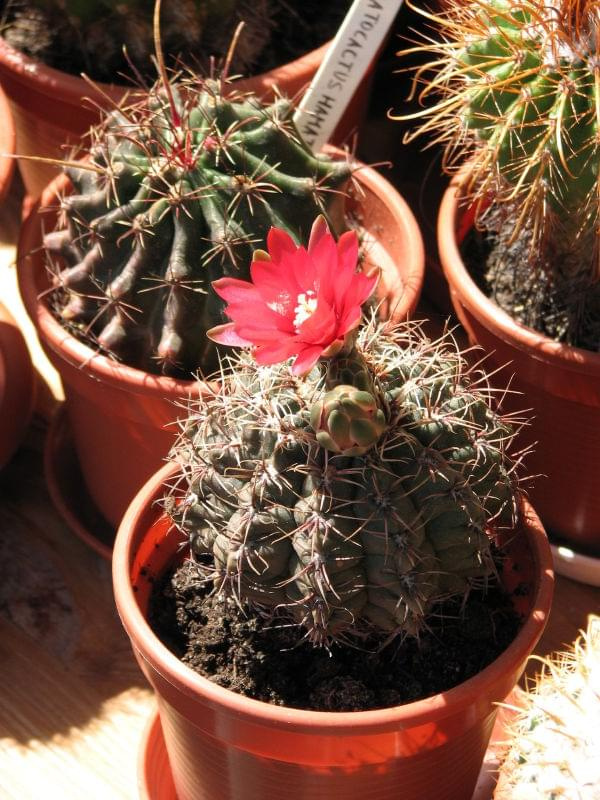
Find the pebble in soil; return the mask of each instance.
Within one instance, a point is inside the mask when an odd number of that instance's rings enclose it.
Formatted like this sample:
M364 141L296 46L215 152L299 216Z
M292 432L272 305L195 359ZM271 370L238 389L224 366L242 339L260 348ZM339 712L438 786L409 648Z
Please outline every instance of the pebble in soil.
M479 672L499 655L516 636L520 623L508 596L497 586L471 592L464 602L447 602L434 609L429 628L418 637L395 641L379 650L377 641L363 641L360 646L334 644L329 648L316 648L303 640L299 627L255 615L238 607L231 601L215 600L200 589L196 569L191 561L187 561L155 584L150 607L150 623L158 637L186 664L218 685L252 698L278 705L324 711L355 711L386 707L418 700L451 688Z

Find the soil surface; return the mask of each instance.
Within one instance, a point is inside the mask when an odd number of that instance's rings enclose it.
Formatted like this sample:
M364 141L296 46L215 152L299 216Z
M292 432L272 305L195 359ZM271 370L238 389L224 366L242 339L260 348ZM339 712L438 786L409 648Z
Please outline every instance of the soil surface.
M472 229L461 248L466 267L481 291L517 321L556 341L593 351L600 351L600 284L590 285L583 275L578 281L572 277L577 271L576 254L561 252L554 248L545 255L532 257L529 232L524 230L513 243L514 217L503 220L499 215L491 216L485 231Z
M76 75L84 72L95 81L124 83L123 75L134 77L129 60L123 53L124 44L135 69L147 80L157 79L151 59L153 55L152 26L152 2L138 9L134 4L129 11L126 3L99 19L79 20L75 16L70 21L60 2L41 3L37 0L0 0L0 34L15 48L51 67ZM240 0L238 14L246 23L236 50L230 74L258 74L290 61L321 45L336 33L352 0L258 0ZM167 61L172 66L180 60L186 65L203 72L209 69L208 57L212 55L221 60L226 56L238 19L217 35L212 24L204 29L196 19L198 7L193 0L175 0L170 6L163 2L161 30L162 47Z
M249 697L278 705L324 711L344 711L365 710L402 704L424 698L453 687L477 673L496 658L515 637L520 624L508 597L497 587L471 593L465 602L448 602L436 608L431 617L431 628L415 639L396 640L377 653L377 641L365 642L362 647L332 645L330 649L313 647L302 639L302 632L295 626L286 626L274 619L261 618L224 601L216 602L199 588L196 568L191 561L187 561L155 585L149 615L150 623L158 637L186 664L215 683Z

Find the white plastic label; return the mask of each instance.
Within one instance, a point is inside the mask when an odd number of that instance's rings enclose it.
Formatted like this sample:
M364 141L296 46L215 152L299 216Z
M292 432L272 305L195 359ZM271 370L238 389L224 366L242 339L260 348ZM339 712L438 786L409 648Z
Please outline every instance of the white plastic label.
M323 61L301 101L294 116L294 121L306 142L317 152L328 141L385 37L404 0L354 0Z

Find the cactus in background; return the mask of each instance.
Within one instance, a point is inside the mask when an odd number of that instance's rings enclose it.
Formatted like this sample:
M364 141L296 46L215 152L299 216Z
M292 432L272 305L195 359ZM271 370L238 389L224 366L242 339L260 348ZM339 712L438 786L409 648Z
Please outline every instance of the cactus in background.
M216 365L214 347L204 332L221 321L223 305L210 283L223 275L246 277L252 248L262 244L271 225L283 228L299 242L308 236L314 216L324 212L337 229L340 225L343 188L350 176L349 163L314 155L301 139L292 121L293 105L284 98L265 106L255 96L240 96L213 79L199 83L193 76L174 85L159 81L145 99L112 112L94 132L88 168L68 169L76 193L62 197L59 228L44 238L55 285L54 306L59 319L78 336L87 337L103 351L146 371L189 377L196 369L213 370Z
M521 694L517 716L511 727L511 747L501 768L497 789L493 797L497 800L599 800L600 790L600 616L589 615L587 632L583 632L572 649L543 660L544 669L529 692Z
M514 431L493 409L481 375L469 370L450 336L431 343L413 322L393 327L370 322L359 329L361 309L377 278L356 272L357 245L355 232L344 233L336 244L322 218L313 227L307 250L278 230L270 231L267 252L256 253L251 270L254 284L224 278L214 286L227 303L229 322L208 333L218 341L253 348L253 356L244 350L221 375L221 389L194 405L171 455L183 470L179 488L164 501L169 515L188 536L200 583L261 611L300 625L303 634L316 645L368 634L388 637L419 633L435 601L462 595L493 576L492 528L514 522L516 477L507 449ZM282 361L295 356L292 367Z
M85 71L97 80L117 81L119 72L129 72L122 48L138 71L146 74L151 66L151 58L154 52L153 21L154 0L26 0L5 0L5 13L8 23L2 33L11 45L58 67L65 61L64 68L74 67L73 72ZM251 73L270 41L274 26L274 16L279 6L279 0L175 0L162 5L161 36L164 51L174 58L183 55L188 63L194 62L202 68L208 68L208 57L223 58L227 52L235 28L243 19L245 28L234 55L233 72ZM66 53L76 60L72 65L67 62Z
M431 131L445 146L445 166L449 171L468 158L471 167L464 186L479 207L479 215L483 220L488 205L509 207L512 243L526 230L534 253L556 254L556 277L568 283L580 279L586 286L600 279L600 249L597 242L600 229L600 138L598 134L600 99L600 2L596 0L560 0L553 5L542 0L462 2L452 0L439 15L420 11L442 29L441 43L426 43L415 49L434 54L432 61L418 69L414 82L424 84L419 96L424 106L437 95L434 103L412 117L425 117L425 123L407 138Z

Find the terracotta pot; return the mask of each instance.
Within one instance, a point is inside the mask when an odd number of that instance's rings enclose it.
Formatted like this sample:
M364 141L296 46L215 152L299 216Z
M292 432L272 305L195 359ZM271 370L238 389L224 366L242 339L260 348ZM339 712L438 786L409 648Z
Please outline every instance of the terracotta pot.
M23 224L18 249L18 273L20 290L26 308L35 325L45 351L62 378L69 417L82 472L92 499L107 520L116 527L136 491L160 465L169 450L176 428L174 420L184 412L174 404L183 398L196 396L204 389L201 383L159 377L125 366L99 355L65 331L42 300L49 285L41 243L43 229L51 229L54 223L49 213L41 214L37 204ZM378 288L382 316L404 319L416 308L423 282L424 254L419 229L409 208L393 187L371 168L363 167L356 174L363 195L349 202L360 216L361 224L369 235L368 260L384 269ZM67 186L67 178L61 177L49 185L41 200L41 207L54 204L56 192Z
M508 395L503 403L507 411L530 409L531 424L526 430L527 443L537 443L526 463L528 474L539 475L530 494L531 500L551 535L567 540L592 555L600 556L600 354L558 343L517 322L481 292L469 275L462 258L458 242L470 223L459 212L459 197L455 182L444 195L438 218L438 243L442 265L449 284L453 305L472 342L480 345L488 352L487 369L505 366L495 379L496 385L507 385L512 375L511 388L523 396Z
M16 136L14 123L10 107L5 94L0 85L0 201L1 203L7 193L10 186L14 169L14 160L11 156L15 154L15 146Z
M214 684L187 667L158 640L145 619L152 583L181 557L181 536L154 504L176 476L176 465L166 465L143 487L130 506L118 530L113 559L113 579L117 608L142 670L156 692L160 717L178 800L263 800L268 797L298 799L375 800L468 800L472 795L497 713L495 704L505 698L521 675L525 662L542 633L550 609L553 581L550 549L540 521L529 505L525 505L521 531L508 537L502 580L509 591L521 587L514 595L515 606L524 614L524 623L514 641L493 663L460 686L421 701L374 711L337 713L307 711L276 706L249 699Z
M35 375L26 343L12 315L4 305L0 302L0 469L8 462L21 441L29 422L33 408L35 396Z
M16 126L16 151L19 155L62 159L67 156L71 147L79 144L81 138L99 119L100 109L110 107L133 89L118 85L97 83L96 88L81 78L46 66L13 48L0 37L0 81L11 104ZM330 43L326 43L320 47L289 63L257 76L236 82L236 87L244 91L253 91L259 96L272 97L275 85L285 95L293 97L306 88L323 59ZM337 128L331 140L336 143L343 142L358 129L366 111L371 79L371 72L360 85ZM48 183L55 177L60 168L50 164L22 159L19 165L27 193L33 199L38 198Z

